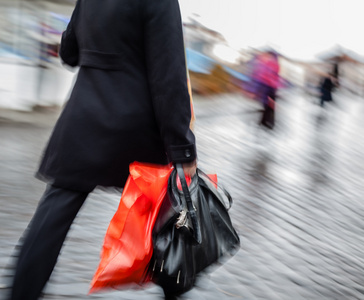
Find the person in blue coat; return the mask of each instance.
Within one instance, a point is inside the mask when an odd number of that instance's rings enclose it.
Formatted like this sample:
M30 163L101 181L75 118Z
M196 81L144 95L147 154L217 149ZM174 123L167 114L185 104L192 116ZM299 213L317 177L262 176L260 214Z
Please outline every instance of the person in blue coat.
M159 164L182 163L186 175L194 176L196 169L196 153L195 136L190 128L191 116L191 103L187 83L187 77L181 18L178 0L78 0L67 28L61 38L60 57L65 64L79 68L77 79L69 99L55 126L43 156L36 176L47 183L47 187L31 222L18 258L11 294L11 300L34 300L38 298L52 272L67 233L75 217L90 192L97 186L123 187L129 174L129 164L134 161L146 162Z

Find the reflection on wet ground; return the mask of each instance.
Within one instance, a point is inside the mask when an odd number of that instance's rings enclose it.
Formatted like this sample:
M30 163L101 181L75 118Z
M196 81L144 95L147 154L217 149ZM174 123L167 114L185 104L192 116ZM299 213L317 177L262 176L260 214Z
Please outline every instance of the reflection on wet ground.
M258 104L237 95L216 96L206 99L196 97L195 104L199 165L205 172L218 174L219 180L230 192L235 200L230 214L241 238L241 250L225 264L199 280L196 288L182 296L181 299L364 299L362 280L364 276L364 257L362 251L364 244L364 204L362 200L364 193L364 139L363 124L364 103L362 98L338 91L334 103L323 108L298 92L285 94L277 103L277 122L274 131L265 130L257 125L261 112ZM9 263L9 258L19 238L31 217L45 185L32 177L45 143L50 133L57 114L53 112L26 119L17 116L0 118L0 202L2 208L0 214L0 268L4 269ZM50 282L45 291L44 299L162 299L162 291L154 286L143 290L115 291L87 296L90 281L96 268L103 237L109 221L118 204L120 192L96 190L89 198L72 228ZM6 291L4 287L0 292L0 297Z

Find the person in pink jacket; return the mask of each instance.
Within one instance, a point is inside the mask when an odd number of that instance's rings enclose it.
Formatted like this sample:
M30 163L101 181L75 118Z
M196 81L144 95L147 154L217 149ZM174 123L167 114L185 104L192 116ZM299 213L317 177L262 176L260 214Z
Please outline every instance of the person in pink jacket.
M263 116L260 123L265 126L271 129L274 127L274 110L276 94L277 88L278 90L280 80L279 73L280 68L277 55L274 51L263 52L258 58L254 73L255 79L258 83L258 100L260 100L264 108Z

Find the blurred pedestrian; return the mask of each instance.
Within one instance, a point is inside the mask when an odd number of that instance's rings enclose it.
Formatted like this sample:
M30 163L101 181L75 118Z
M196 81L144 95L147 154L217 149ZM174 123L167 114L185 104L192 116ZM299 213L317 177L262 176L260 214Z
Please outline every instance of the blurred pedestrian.
M183 162L185 173L192 176L196 171L196 156L195 137L190 128L191 114L190 96L188 91L181 18L178 0L160 0L156 1L128 0L101 1L95 0L78 0L69 24L62 36L60 55L65 64L80 67L77 79L69 100L56 124L44 153L37 176L48 184L26 234L17 262L11 294L11 300L33 300L38 299L53 270L68 230L89 193L97 186L108 186L123 187L129 173L129 164L134 161L162 164Z
M280 70L277 54L273 51L269 51L261 54L256 62L255 79L258 84L257 91L258 98L263 106L263 114L260 123L270 129L273 129L275 122L275 108L276 92L278 88L280 79L279 74L279 68Z
M333 101L332 96L332 92L335 86L335 79L333 75L333 74L330 73L323 77L322 81L321 79L320 90L320 103L321 107L323 107L325 102L328 102Z

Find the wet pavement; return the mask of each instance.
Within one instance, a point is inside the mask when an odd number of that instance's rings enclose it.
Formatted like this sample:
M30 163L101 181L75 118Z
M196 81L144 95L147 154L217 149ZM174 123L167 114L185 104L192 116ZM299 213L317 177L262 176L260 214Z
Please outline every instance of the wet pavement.
M241 250L223 265L201 278L193 290L183 295L179 299L245 299L249 300L262 299L364 299L364 130L364 100L351 94L339 91L335 95L335 103L322 108L317 105L317 100L298 92L285 92L277 103L277 120L275 129L271 131L260 128L257 124L261 114L259 105L238 95L229 95L206 98L195 97L196 123L196 135L198 143L199 165L205 172L218 174L219 180L233 196L234 202L231 212L233 222L241 238ZM39 158L59 112L52 110L23 113L0 110L0 260L1 278L0 299L4 298L11 268L10 262L19 238L27 225L45 188L44 184L33 177ZM111 291L87 296L89 284L98 264L100 251L107 226L117 207L120 196L119 191L96 189L89 197L71 229L49 283L45 289L43 299L142 299L155 300L164 298L162 290L155 285L141 290Z

